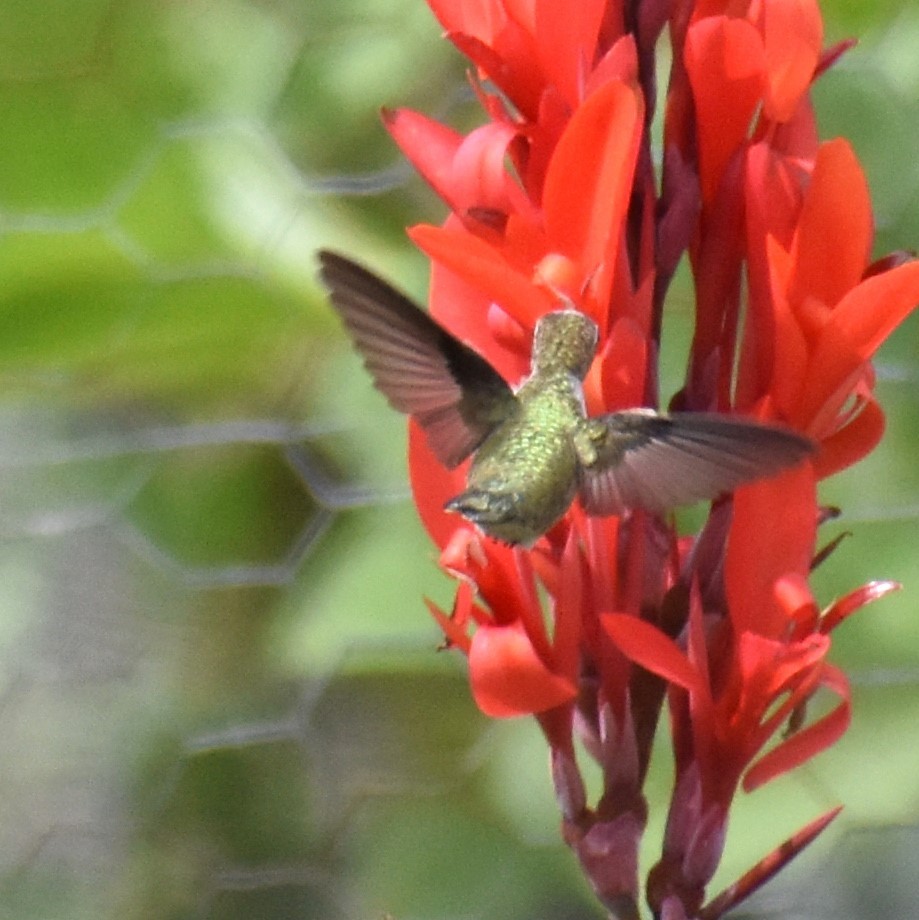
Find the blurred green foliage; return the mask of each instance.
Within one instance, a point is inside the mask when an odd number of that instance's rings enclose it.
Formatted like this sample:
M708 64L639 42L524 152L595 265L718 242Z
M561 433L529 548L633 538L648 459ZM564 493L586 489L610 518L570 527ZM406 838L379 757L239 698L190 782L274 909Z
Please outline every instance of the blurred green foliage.
M402 163L378 120L381 105L406 105L465 124L464 66L420 0L186 0L151 4L140 0L5 0L0 41L0 734L0 914L13 918L371 917L586 918L600 915L560 840L542 743L529 722L487 724L469 700L461 661L440 653L421 595L448 603L451 591L405 496L404 427L372 389L315 285L313 252L322 244L353 252L421 295L425 265L402 236L405 224L441 218L442 209ZM826 534L854 531L815 578L824 601L874 577L905 582L902 595L860 615L840 633L835 658L855 674L855 723L848 739L813 765L739 803L722 880L728 881L807 819L840 800L849 808L841 827L917 820L914 700L919 678L919 564L914 547L919 502L917 321L914 317L886 347L879 365L890 435L870 460L827 485L824 497L847 512ZM849 135L863 160L877 199L879 254L918 241L919 14L904 0L871 3L824 2L831 41L857 32L865 39L817 88L824 133ZM691 318L686 283L673 289L668 388L678 386L680 341ZM655 836L670 789L665 758L649 778ZM847 888L829 867L826 886Z

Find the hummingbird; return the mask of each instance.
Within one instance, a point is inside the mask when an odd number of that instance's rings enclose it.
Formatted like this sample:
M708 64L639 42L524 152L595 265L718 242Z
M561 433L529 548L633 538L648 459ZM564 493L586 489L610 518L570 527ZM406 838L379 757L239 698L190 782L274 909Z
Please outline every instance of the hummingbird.
M593 320L576 309L564 308L543 315L535 325L530 373L515 391L484 358L453 335L405 295L362 266L343 255L324 250L319 253L321 279L372 379L393 408L417 420L436 459L452 470L471 455L465 491L446 502L445 510L459 513L487 535L511 545L531 545L563 516L576 496L589 516L619 515L638 506L659 515L681 505L710 500L745 483L774 475L801 462L815 447L809 439L788 429L719 414L687 412L665 415L644 407L590 417L586 413L582 384L595 355L599 332Z

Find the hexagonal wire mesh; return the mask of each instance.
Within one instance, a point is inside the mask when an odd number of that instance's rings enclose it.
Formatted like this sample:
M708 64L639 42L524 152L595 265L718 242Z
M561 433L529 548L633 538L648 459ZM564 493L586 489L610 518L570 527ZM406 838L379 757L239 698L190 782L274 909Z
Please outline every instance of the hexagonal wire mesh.
M485 723L470 703L460 662L434 654L438 634L425 617L421 595L450 596L406 498L403 427L369 386L314 286L312 252L322 244L361 254L421 289L420 260L409 262L400 227L440 212L388 145L375 114L382 102L465 117L461 62L449 54L421 0L385 3L243 2L35 4L7 3L0 68L4 130L0 203L3 403L0 412L0 738L0 906L7 917L320 917L590 917L599 915L559 840L542 747L532 725ZM738 806L725 880L827 804L848 804L842 832L750 911L812 917L906 917L915 905L913 830L917 801L912 702L919 678L914 539L919 481L913 459L918 377L914 320L885 350L879 388L892 422L883 449L827 490L854 534L817 578L824 600L872 576L907 581L907 594L850 626L836 653L857 679L855 727L839 749ZM919 238L915 150L919 78L912 64L919 19L906 4L875 7L872 22L828 2L837 37L855 30L870 38L818 91L827 132L852 135L871 175L880 220L878 252ZM652 804L667 801L667 766L651 779ZM686 286L675 289L675 324L688 315Z

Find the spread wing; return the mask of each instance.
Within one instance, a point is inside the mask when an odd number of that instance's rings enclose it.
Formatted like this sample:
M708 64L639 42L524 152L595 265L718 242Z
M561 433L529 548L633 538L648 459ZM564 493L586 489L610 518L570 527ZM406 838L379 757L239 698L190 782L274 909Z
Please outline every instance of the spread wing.
M677 506L712 499L745 483L771 476L798 463L815 450L812 441L787 429L715 414L691 413L663 416L647 410L632 410L587 420L587 448L578 451L581 459L579 494L586 511L595 515L621 514L625 509L639 506L660 513Z
M441 462L452 468L472 453L496 425L516 411L517 400L509 386L488 362L444 329L412 301L366 269L342 255L327 251L319 252L320 277L376 385L395 409L415 417L425 431L430 447Z

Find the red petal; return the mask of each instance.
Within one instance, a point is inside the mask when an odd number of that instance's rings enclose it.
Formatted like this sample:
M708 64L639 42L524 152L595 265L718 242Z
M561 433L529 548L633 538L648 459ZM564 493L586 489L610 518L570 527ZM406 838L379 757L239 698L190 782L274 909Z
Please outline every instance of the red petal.
M461 584L457 593L453 616L448 616L436 605L425 597L425 602L431 614L444 633L445 637L450 644L468 655L470 647L470 639L466 632L468 621L470 615L468 611L472 606L472 589L468 584Z
M468 464L464 464L452 471L448 470L439 462L430 449L423 431L414 420L410 420L408 435L408 459L411 484L414 500L422 522L435 544L442 549L446 546L457 529L466 526L457 515L446 513L443 509L445 502L463 490L465 483L465 474Z
M845 336L859 347L859 353L864 360L870 359L885 340L919 302L919 261L912 261L893 268L889 271L866 279L840 302L834 312L834 321Z
M743 211L740 187L742 172L740 159L734 160L730 172L705 218L705 231L695 249L696 283L696 324L691 355L692 366L687 392L687 408L707 410L716 405L719 397L728 399L731 380L721 380L722 393L718 391L718 375L727 379L731 362L723 358L724 333L739 305L739 288L742 262L746 249L742 223Z
M838 706L818 721L795 733L759 759L747 772L743 779L743 790L750 792L769 781L801 765L836 742L845 732L851 720L850 696L848 682L841 671L826 664L821 683L835 692L842 700Z
M792 264L789 255L801 206L801 169L797 162L775 151L770 142L752 144L745 157L744 176L745 228L748 241L749 302L736 388L735 405L746 410L769 391L781 409L794 402L806 369L806 343L787 302L785 293Z
M868 454L877 446L885 430L885 417L883 411L872 397L865 403L856 416L843 427L821 441L820 452L814 462L815 475L820 480L850 466Z
M470 346L488 361L508 381L516 385L530 371L530 341L533 327L526 328L514 319L478 287L436 262L432 265L429 301L432 315L462 341ZM446 229L459 229L459 218L449 217ZM514 330L513 337L507 333L510 328ZM494 318L496 313L501 317L499 321Z
M509 146L519 135L519 129L506 123L489 123L474 130L465 138L456 153L452 165L453 188L460 204L463 209L481 208L502 213L512 213L531 214L534 210L519 185L509 173L505 164Z
M383 121L388 131L406 156L440 197L452 206L451 185L453 159L463 140L463 136L442 124L414 111L407 109L387 110L383 109Z
M732 692L725 692L718 704L728 707L725 714L746 737L749 743L748 756L752 756L767 741L781 721L815 689L830 647L830 638L819 633L811 633L799 641L790 641L786 635L776 640L750 632L744 632L737 643L732 679L736 684Z
M447 36L460 52L475 63L478 67L513 103L526 119L536 122L541 97L546 89L545 79L540 71L532 35L511 22L492 40L482 40L470 34L451 33Z
M728 162L747 137L755 110L760 101L764 85L765 57L761 35L751 23L742 19L714 16L694 22L687 31L685 50L686 64L697 108L703 200L708 206L713 202Z
M768 142L760 142L751 145L747 152L744 173L747 227L749 236L757 245L757 252L766 256L765 241L772 236L786 252L791 249L800 214L803 199L802 182L804 178L800 162L778 151ZM782 277L783 287L786 279Z
M791 119L780 124L765 121L761 122L755 134L757 140L767 138L773 149L795 163L803 176L808 175L813 165L819 145L816 112L810 95L805 95L801 99Z
M590 73L585 89L585 98L610 80L617 80L628 84L638 81L638 57L634 35L626 34L618 38Z
M829 633L850 616L861 608L902 587L899 583L887 580L877 580L867 584L834 601L824 613L821 619L820 626L822 632Z
M795 419L801 403L800 392L809 367L809 355L806 337L786 297L784 287L781 283L782 267L776 272L776 267L784 262L785 254L774 240L767 239L770 269L776 275L773 295L771 315L774 324L772 332L773 342L770 392L784 419Z
M773 121L784 122L790 118L809 86L817 66L822 46L823 26L817 0L772 0L763 6L763 37L767 69L767 87L764 98L765 115Z
M677 644L657 628L636 617L624 614L610 613L601 615L602 624L610 638L628 658L660 677L691 692L699 688L699 675Z
M845 294L858 285L868 260L873 234L873 225L870 197L866 179L852 148L846 141L839 139L821 145L799 220L799 229L793 253L795 266L788 293L789 300L794 305L811 296L829 307L835 306Z
M604 0L580 0L576 3L564 3L557 0L535 0L535 35L541 68L548 81L559 90L573 110L582 98L584 81L593 64L598 33L608 1Z
M622 317L614 324L595 365L600 375L602 402L592 407L595 414L634 407L644 402L649 344L640 325L628 317Z
M466 232L419 224L409 230L409 237L431 257L497 302L515 319L527 328L532 328L537 318L556 307L557 303L548 292L534 285L529 278L510 265L497 249Z
M571 527L560 564L558 591L554 607L554 623L553 638L555 659L561 672L575 674L579 664L581 627L585 617L584 608L584 584L587 576L584 570L584 560L581 550L580 538L576 528Z
M862 365L871 358L882 343L919 302L919 262L914 261L866 279L849 292L837 305L812 357L799 418L814 419L842 384L860 370Z
M501 0L466 0L460 4L452 0L429 0L428 4L434 14L447 31L460 31L475 35L486 41L491 41L507 20Z
M556 673L539 658L524 630L518 623L507 626L496 627L482 626L474 634L469 654L470 681L475 702L485 714L494 717L508 717L541 712L569 701L576 695L576 684L571 676Z
M437 194L461 217L476 209L507 213L514 212L529 213L532 209L520 187L507 170L505 163L508 147L518 137L519 129L507 123L490 123L477 128L465 137L437 122L410 110L401 109L393 111L384 110L384 123L392 136L411 162Z
M597 285L597 298L604 303L608 296L623 223L629 200L642 124L642 106L640 97L634 89L622 83L614 81L599 89L578 108L558 142L547 172L543 199L546 229L550 248L568 256L579 263L588 277L599 270L607 280Z
M510 547L480 535L467 524L461 529L457 530L441 554L439 562L443 569L475 586L477 593L488 606L490 613L483 621L504 625L516 623L526 630L538 653L545 658L552 655L552 645L546 629L530 556L526 551ZM475 616L477 607L470 611Z
M799 630L806 630L808 634L816 628L819 617L819 613L805 575L798 573L792 573L780 577L775 584L774 590L776 599L783 608L788 621L798 625ZM801 634L797 631L793 631L791 637L798 638Z
M738 634L748 632L778 639L785 635L788 625L785 612L775 599L774 586L779 579L790 574L806 575L812 558L816 533L815 482L810 464L805 462L788 473L738 489L734 497L734 513L728 542L725 577L730 615Z

